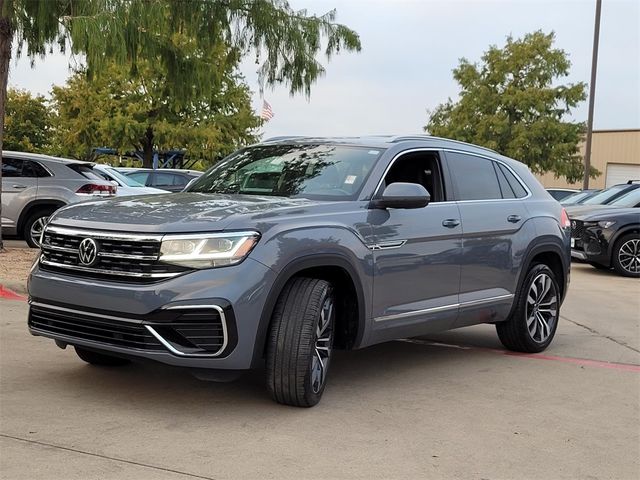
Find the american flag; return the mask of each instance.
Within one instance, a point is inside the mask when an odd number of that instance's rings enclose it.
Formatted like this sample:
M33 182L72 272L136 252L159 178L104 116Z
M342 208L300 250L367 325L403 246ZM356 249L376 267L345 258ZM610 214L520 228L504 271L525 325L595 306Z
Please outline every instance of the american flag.
M271 105L265 100L263 100L263 106L261 114L261 118L267 121L268 121L274 117L274 114Z

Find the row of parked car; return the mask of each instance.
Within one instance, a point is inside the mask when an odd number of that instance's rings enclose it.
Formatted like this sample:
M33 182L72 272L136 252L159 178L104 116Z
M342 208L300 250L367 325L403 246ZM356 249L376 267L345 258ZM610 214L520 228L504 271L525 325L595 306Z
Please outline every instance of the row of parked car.
M48 218L54 211L65 205L85 200L91 197L125 196L155 194L180 191L192 180L203 173L193 170L165 169L158 170L138 168L115 168L111 166L28 153L7 151L2 153L2 218L1 225L4 233L23 237L31 247L38 247L40 236Z
M549 193L565 207L571 221L571 239L572 257L580 261L586 261L596 268L607 270L612 268L621 275L632 277L640 277L640 204L640 181L629 180L628 183L615 185L602 190L569 191L564 189L550 189Z

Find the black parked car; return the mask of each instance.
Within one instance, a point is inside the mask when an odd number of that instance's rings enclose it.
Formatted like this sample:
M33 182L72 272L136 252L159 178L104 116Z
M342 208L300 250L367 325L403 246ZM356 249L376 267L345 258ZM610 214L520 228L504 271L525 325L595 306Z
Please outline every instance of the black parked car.
M640 184L630 180L624 184L619 184L605 189L584 201L579 205L571 206L567 206L567 212L570 216L579 214L586 210L582 207L589 207L599 205L609 205L621 197L634 190L640 188Z
M600 269L608 269L612 268L621 275L640 278L640 189L636 189L606 206L595 206L591 209L571 218L571 235L572 257L589 262L593 266Z

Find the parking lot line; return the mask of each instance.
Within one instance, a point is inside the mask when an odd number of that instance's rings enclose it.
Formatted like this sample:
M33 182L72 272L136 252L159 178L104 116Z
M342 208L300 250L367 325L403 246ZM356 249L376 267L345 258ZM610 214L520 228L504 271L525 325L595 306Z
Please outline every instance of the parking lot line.
M601 361L571 357L567 357L543 354L537 354L521 353L509 351L469 345L451 344L418 339L406 339L401 341L417 344L439 347L481 351L497 354L516 357L544 360L548 360L574 364L581 366L585 366L618 370L636 372L640 372L640 365L624 363Z

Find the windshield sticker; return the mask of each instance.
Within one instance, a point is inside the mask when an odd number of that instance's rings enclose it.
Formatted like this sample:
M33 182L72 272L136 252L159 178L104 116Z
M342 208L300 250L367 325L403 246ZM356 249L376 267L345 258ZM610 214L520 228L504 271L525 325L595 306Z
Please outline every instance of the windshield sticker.
M344 182L345 184L349 184L350 185L354 184L357 178L358 177L354 175L351 175L347 176Z

